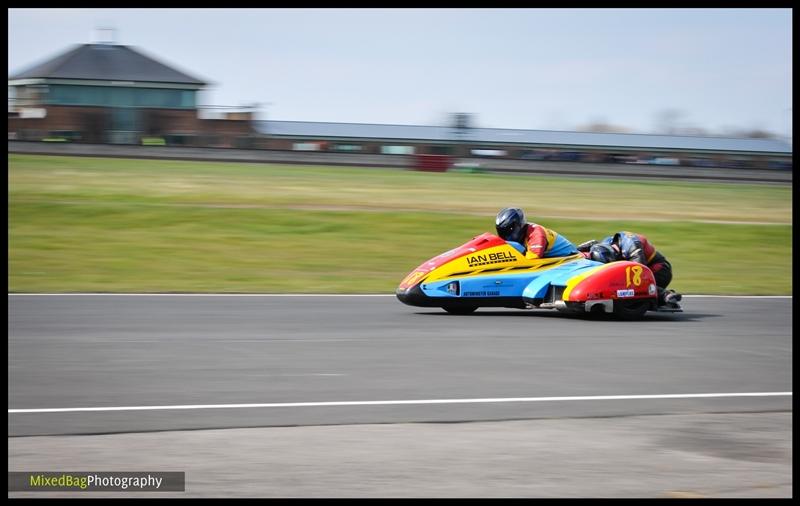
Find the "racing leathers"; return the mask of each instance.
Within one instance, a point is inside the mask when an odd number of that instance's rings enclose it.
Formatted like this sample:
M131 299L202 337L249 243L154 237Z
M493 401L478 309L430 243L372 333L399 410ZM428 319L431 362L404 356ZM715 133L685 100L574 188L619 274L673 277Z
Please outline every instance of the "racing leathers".
M578 253L578 249L569 240L550 229L534 223L527 223L527 229L524 236L526 251L526 258L532 259L556 257L568 256Z
M619 253L619 260L626 260L636 262L648 266L654 275L657 287L659 305L663 305L673 300L676 302L682 298L673 291L665 290L672 279L672 268L669 262L653 245L644 235L626 231L620 231L611 236L606 237L599 242L609 245ZM593 240L579 245L578 248L586 257L590 247L598 242Z

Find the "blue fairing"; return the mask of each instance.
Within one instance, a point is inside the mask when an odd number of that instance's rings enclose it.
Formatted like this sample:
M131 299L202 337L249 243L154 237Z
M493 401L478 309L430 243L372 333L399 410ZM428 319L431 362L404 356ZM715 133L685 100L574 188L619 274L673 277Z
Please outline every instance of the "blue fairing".
M512 241L506 241L507 243L516 249L519 253L523 255L526 253L526 249L523 245L518 242Z
M550 285L561 286L565 286L569 279L585 270L601 265L601 263L586 259L583 259L556 267L543 272L531 280L522 292L522 296L526 298L542 298L546 295L547 290Z
M458 295L453 294L448 292L448 286L456 280L452 279L421 284L422 292L429 297L446 298L457 296L462 298L477 297L522 297L535 299L544 297L550 285L565 286L568 280L586 269L598 266L603 264L586 259L580 259L553 268L515 273L491 273L483 275L465 277L457 279L459 286Z
M548 258L555 257L562 257L572 255L578 253L577 248L568 240L562 236L557 235L553 245L545 252L544 257ZM519 252L524 255L526 254L526 247L519 242L511 241L505 241L510 245L514 247Z
M578 253L577 249L571 242L561 235L557 235L553 245L548 249L544 256L547 257L559 257L572 255Z

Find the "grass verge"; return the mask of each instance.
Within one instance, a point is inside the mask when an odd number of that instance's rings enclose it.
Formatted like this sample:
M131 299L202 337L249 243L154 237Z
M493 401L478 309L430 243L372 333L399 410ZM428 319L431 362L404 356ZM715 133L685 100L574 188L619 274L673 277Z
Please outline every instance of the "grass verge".
M589 215L598 206L598 194L624 196L663 192L666 199L638 207L632 218L618 219L625 206L590 215L592 219L546 218L547 205L525 207L531 217L577 243L624 229L645 233L674 265L673 287L684 293L741 294L791 294L791 189L765 186L607 182L461 174L429 174L381 169L280 166L9 155L9 292L296 292L338 293L391 292L407 272L426 259L492 229L494 212L511 201L533 202L538 191L548 200L556 190L593 193L594 201L574 203L568 197L552 215ZM663 215L670 202L695 199L699 192L706 196L698 204L702 216L731 221L773 221L773 225L689 222L683 209L667 219ZM440 207L429 190L431 186L451 194ZM486 193L491 203L479 199Z

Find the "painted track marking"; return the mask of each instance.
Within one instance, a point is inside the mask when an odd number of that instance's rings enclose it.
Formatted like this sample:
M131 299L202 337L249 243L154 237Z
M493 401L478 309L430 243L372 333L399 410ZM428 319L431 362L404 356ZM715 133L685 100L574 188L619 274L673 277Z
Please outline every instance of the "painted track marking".
M53 413L131 411L224 409L278 408L301 407L369 406L384 405L464 404L526 402L590 401L615 400L675 399L742 397L761 397L792 396L792 392L750 392L748 393L706 393L684 394L628 395L550 397L488 398L458 399L429 399L407 400L310 402L235 404L186 405L99 407L56 408L28 409L8 409L8 414Z

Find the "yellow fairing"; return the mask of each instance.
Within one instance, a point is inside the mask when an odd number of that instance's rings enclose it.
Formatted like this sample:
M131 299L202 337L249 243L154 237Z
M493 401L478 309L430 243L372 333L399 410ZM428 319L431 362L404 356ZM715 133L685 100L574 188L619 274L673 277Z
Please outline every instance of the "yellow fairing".
M490 272L494 274L517 274L532 270L548 269L572 260L583 258L580 253L565 257L556 257L536 259L527 258L510 245L504 244L470 253L438 267L427 276L426 282L430 282L453 278L476 275Z

